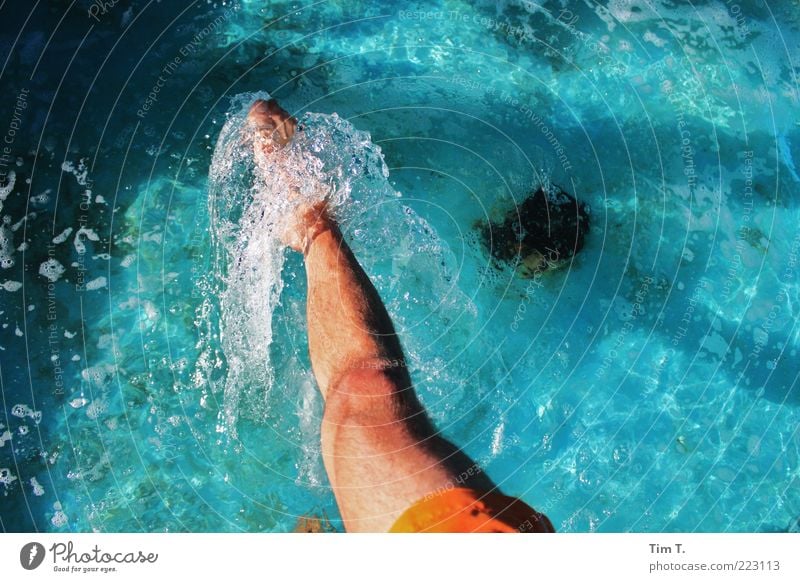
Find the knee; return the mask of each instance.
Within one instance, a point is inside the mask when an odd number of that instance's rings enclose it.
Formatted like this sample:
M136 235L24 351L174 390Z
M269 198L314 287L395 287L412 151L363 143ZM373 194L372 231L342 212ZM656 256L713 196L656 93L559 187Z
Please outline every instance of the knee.
M378 367L371 367L366 362L364 365L352 366L338 375L331 383L325 403L325 412L326 416L333 414L340 417L351 416L363 416L385 406L387 402L392 400L397 387L395 382L385 370Z
M341 424L367 426L384 422L388 419L395 419L401 408L402 394L404 387L392 373L380 367L366 365L349 368L332 381L326 398L325 409L326 421Z
M357 456L366 455L370 458L398 448L398 442L406 443L409 426L404 419L408 414L398 399L398 385L391 375L380 369L354 368L345 372L331 384L326 399L321 431L323 454L330 456L342 455L343 451L358 452Z
M402 392L412 387L405 368L394 366L380 359L366 359L352 364L331 380L332 391L355 395L378 397L383 397Z

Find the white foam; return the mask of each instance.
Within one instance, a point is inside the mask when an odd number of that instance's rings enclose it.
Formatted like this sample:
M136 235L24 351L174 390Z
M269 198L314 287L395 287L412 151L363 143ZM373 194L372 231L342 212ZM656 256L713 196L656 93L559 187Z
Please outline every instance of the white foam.
M95 400L88 405L86 409L86 413L87 417L94 420L98 418L101 414L107 410L108 406L106 400L99 399Z
M15 223L12 224L11 229L12 232L17 232L23 224L25 224L28 218L36 218L36 212L32 212L26 215L21 218ZM5 217L8 218L10 217Z
M29 482L32 488L33 494L35 496L40 496L44 495L45 491L44 489L35 477L32 477Z
M80 256L86 252L86 246L84 242L84 237L88 240L95 242L99 240L99 236L91 229L81 227L76 233L73 243L76 251Z
M86 185L88 174L88 168L83 158L78 161L77 166L71 162L67 161L63 162L61 167L62 171L72 174L76 179L79 185L84 186Z
M87 399L83 397L78 397L80 398L75 398L69 402L69 405L73 408L77 409L82 407L89 403L88 399Z
M160 312L153 302L147 300L141 301L141 318L140 322L144 330L145 329L151 329L155 327L160 318Z
M0 468L0 484L6 485L6 488L14 482L18 478L12 473L10 469L6 468Z
M96 387L101 388L103 387L112 380L116 369L114 365L110 364L99 364L99 365L83 369L81 373L82 379L87 382L93 383Z
M65 268L55 259L51 258L40 265L39 274L47 279L51 282L56 282L65 273Z
M310 371L306 372L298 381L299 389L302 396L302 402L298 412L300 430L303 437L300 445L302 456L298 463L298 475L296 480L297 484L309 484L315 486L319 485L324 481L321 472L321 462L319 412L321 408L320 400L321 398L317 389Z
M101 276L86 283L85 288L88 290L97 290L106 287L107 283L107 278Z
M20 403L13 406L11 410L12 415L18 418L31 418L37 425L41 420L42 415L41 411L37 411L33 410L28 406Z
M68 521L66 514L62 510L62 506L60 502L56 502L52 505L55 511L51 519L52 526L59 527L66 525Z
M19 418L24 418L32 413L32 410L27 405L23 404L17 404L12 407L11 412L12 415Z
M13 267L15 263L14 255L15 249L13 239L13 232L7 225L9 221L8 217L4 217L4 224L0 228L0 268L7 269Z
M501 419L499 423L495 428L493 432L492 438L491 449L493 456L499 456L502 452L504 448L504 437L506 424L504 420Z
M41 205L45 204L50 200L49 195L52 191L51 189L47 189L39 194L31 197L31 202L36 205Z
M5 186L0 187L0 209L2 209L2 203L7 199L8 195L12 192L15 185L16 179L16 173L12 170L7 173L7 182Z
M667 44L665 40L662 39L657 35L651 31L646 31L643 36L643 40L651 43L657 47L662 48Z
M52 239L53 244L60 244L66 241L70 234L72 233L73 229L72 227L67 227L63 232Z

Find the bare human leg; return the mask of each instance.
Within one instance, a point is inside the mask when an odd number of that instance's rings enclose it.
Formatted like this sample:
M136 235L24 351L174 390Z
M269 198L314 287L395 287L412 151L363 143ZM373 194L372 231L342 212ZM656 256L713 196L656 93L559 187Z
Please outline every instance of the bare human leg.
M309 345L313 370L326 404L322 427L322 449L324 462L348 531L387 531L402 512L427 494L462 484L488 491L492 486L487 477L457 448L436 433L414 393L400 344L388 315L375 289L343 239L338 227L322 207L306 209L298 226L299 236L294 239L295 249L304 251L308 284L307 310Z
M360 532L388 531L403 513L420 500L457 487L485 493L497 490L484 472L461 451L437 433L414 393L400 343L388 314L376 290L344 240L337 224L329 215L324 203L300 208L286 237L287 244L304 255L308 286L307 309L309 348L313 371L325 403L321 432L323 460L347 531ZM258 101L248 116L256 126L272 133L279 145L289 140L294 130L294 121L276 104L269 107ZM531 517L530 531L543 531L538 515L521 501L504 498L498 514L513 506L510 512ZM495 509L477 509L468 503L460 509L493 516ZM512 530L524 531L521 519ZM269 143L268 153L274 152L275 144ZM471 526L458 531L475 531Z

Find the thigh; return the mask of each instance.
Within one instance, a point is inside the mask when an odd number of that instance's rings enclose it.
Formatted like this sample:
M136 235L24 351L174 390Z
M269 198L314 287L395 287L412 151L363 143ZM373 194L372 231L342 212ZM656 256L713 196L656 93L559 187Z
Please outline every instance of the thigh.
M356 370L347 375L329 389L322 426L322 448L323 458L347 531L388 531L395 521L407 508L426 495L441 488L451 487L458 476L447 459L441 456L440 438L432 432L421 408L407 405L398 395L399 388L392 376L377 370Z

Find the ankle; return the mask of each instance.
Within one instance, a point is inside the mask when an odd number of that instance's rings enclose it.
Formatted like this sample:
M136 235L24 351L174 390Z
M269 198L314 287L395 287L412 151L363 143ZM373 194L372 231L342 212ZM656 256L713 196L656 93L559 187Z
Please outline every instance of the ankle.
M339 233L335 220L328 213L325 201L311 205L303 205L297 211L294 218L294 225L290 230L286 243L293 249L307 256L315 240L325 233L330 233L335 236Z
M329 234L336 238L339 234L338 226L334 220L328 216L327 212L323 211L323 213L319 215L315 221L309 225L306 231L304 246L302 250L303 255L307 256L315 240L322 235Z

